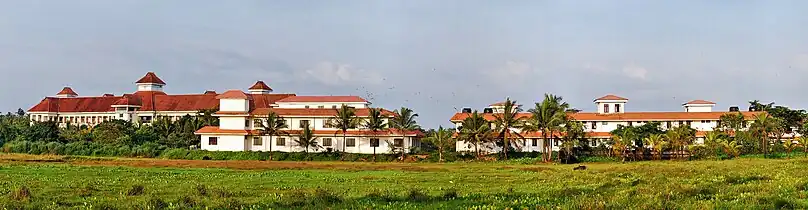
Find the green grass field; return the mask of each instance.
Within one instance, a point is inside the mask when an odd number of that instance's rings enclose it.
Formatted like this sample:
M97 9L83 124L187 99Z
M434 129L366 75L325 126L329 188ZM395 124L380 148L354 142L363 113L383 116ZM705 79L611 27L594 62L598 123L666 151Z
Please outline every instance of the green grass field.
M94 209L120 209L165 207L169 209L204 208L224 209L242 207L250 209L280 208L335 209L353 208L370 209L499 209L507 208L616 209L658 209L662 208L689 209L741 209L808 208L808 158L797 158L789 160L745 159L722 161L673 161L587 164L588 170L572 171L573 165L525 164L516 161L491 163L380 163L221 161L183 161L144 159L100 159L11 155L0 155L0 204L5 208L49 209L53 208Z

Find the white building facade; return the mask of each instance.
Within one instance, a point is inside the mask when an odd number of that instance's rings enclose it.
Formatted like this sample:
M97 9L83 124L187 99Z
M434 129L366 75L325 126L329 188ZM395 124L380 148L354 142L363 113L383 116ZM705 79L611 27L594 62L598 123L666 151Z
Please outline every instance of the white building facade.
M755 112L739 111L734 107L727 111L713 111L715 103L703 100L694 100L683 104L684 111L678 112L626 112L626 105L629 99L613 95L607 95L594 100L597 112L585 112L571 113L570 117L584 125L589 145L594 147L605 144L611 137L610 132L621 126L639 126L653 122L659 122L662 130L680 126L689 126L696 130L696 142L701 143L706 132L712 131L719 126L721 116L725 114L736 113L742 114L747 121L747 126L751 124L755 116L764 112ZM521 141L515 150L525 152L539 152L544 147L541 132L522 132L514 129L524 137L524 139L512 137L514 141ZM495 103L486 107L481 115L487 120L491 121L495 119L494 114L502 113L504 103ZM471 108L464 108L461 113L456 113L450 120L455 126L458 133L463 120L470 116ZM455 149L459 152L471 152L476 150L475 145L462 141L457 141ZM492 152L498 152L502 149L492 145L476 145L481 151ZM550 142L552 150L559 151L561 144L560 140L554 140ZM525 118L530 117L530 113L518 113L518 118Z

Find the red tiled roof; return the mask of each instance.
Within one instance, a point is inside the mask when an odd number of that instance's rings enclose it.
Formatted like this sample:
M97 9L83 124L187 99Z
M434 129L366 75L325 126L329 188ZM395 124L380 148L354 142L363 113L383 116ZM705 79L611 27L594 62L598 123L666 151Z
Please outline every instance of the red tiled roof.
M132 97L141 100L141 111L194 111L214 109L218 109L219 102L215 94L175 95L168 95L162 92L150 91L138 91L131 95ZM122 98L121 96L102 96L96 97L59 98L47 97L30 109L29 112L103 112L114 111L110 106ZM276 101L287 97L294 96L294 94L263 94L259 95L252 95L250 102L251 109L262 108L268 108Z
M293 108L260 108L252 111L251 114L254 115L267 115L270 111L282 116L335 116L338 110L332 109L315 109ZM369 108L360 108L355 110L355 115L361 117L365 117L369 115ZM382 109L382 113L383 115L391 117L395 115L395 113L388 110Z
M729 113L737 113L735 112L631 112L612 114L588 113L580 112L571 114L570 116L579 121L630 121L639 120L650 121L654 120L658 121L667 120L717 120L723 115ZM468 113L456 113L449 121L461 121L471 115ZM751 119L756 115L764 112L739 112L744 115L746 119ZM488 113L480 113L484 118L491 121L495 119L494 114ZM530 117L531 113L519 113L516 117Z
M64 87L61 91L56 94L59 95L78 95L77 93L72 90L72 88L68 87Z
M246 112L232 111L218 111L213 114L218 115L248 115L250 114Z
M272 90L271 88L262 81L259 80L252 86L247 90Z
M609 95L604 96L596 99L594 100L629 100L626 98L614 95L609 94Z
M715 104L714 102L703 100L695 100L685 103L685 105L692 104Z
M217 95L216 91L212 90L208 90L203 93L204 94L210 94Z
M138 83L149 83L165 85L166 83L158 77L156 75L154 72L148 72L146 75L137 81L135 82Z
M358 96L295 96L289 97L277 102L368 102L368 101Z
M249 99L249 97L243 92L239 90L229 90L225 92L221 94L220 94L215 98L217 99Z
M611 133L607 132L587 132L586 134L586 138L610 138L612 137ZM543 132L523 132L519 134L525 138L543 138L542 133ZM703 137L705 136L707 132L703 131L697 131L695 134L696 137ZM518 138L517 136L513 134L509 134L508 137L511 138ZM455 138L459 135L456 131L452 137ZM556 133L557 136L562 136L565 134L563 133Z
M127 94L123 96L112 105L124 105L137 106L141 106L142 104L141 100L137 97L130 94Z
M247 130L241 129L221 129L217 126L206 126L202 128L201 128L194 133L197 134L224 134L243 135L247 135L249 132Z

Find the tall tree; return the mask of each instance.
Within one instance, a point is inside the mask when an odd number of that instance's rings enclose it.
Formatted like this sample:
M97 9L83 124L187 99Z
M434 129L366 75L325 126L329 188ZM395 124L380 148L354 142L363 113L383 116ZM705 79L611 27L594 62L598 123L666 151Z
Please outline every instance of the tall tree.
M714 155L716 159L720 159L719 152L724 149L721 142L725 142L727 138L726 137L723 132L715 131L710 131L705 134L704 140L704 144L712 153Z
M493 137L493 131L490 127L490 123L481 115L475 110L470 116L463 120L461 127L459 129L460 131L458 136L459 140L464 141L471 144L475 147L475 152L477 157L479 158L481 154L480 151L480 146L489 143Z
M765 111L771 108L774 104L773 102L768 104L763 104L758 100L752 100L754 101L749 101L749 103L750 105L748 110L751 111L757 111L755 112Z
M652 134L644 139L645 144L652 148L655 154L653 155L655 156L657 160L661 160L663 151L664 151L668 144L668 143L662 134Z
M799 143L799 146L803 148L803 154L804 156L808 156L808 137L804 136L801 136L794 139Z
M575 148L580 146L581 141L586 138L586 134L583 123L577 121L571 120L564 125L563 129L562 148L564 149L565 155L564 163L570 163L573 157L575 157Z
M304 149L304 153L306 153L308 159L308 149L314 147L315 151L320 148L317 141L318 137L315 136L314 132L313 128L312 130L309 126L304 126L300 133L299 132L297 136L298 137L293 140L299 146L303 147Z
M569 110L569 104L563 101L562 97L549 94L545 94L544 100L540 103L536 103L534 108L527 111L531 113L531 116L523 127L523 130L527 132L541 132L543 141L543 148L542 155L543 161L547 162L551 161L552 155L551 138L555 139L555 135L568 120L566 112Z
M272 148L273 144L272 142L273 136L288 134L283 130L288 128L288 126L285 119L274 112L270 111L264 119L259 121L261 121L260 125L261 129L259 131L259 135L264 136L269 136L269 160L272 160Z
M719 118L720 124L719 128L724 131L731 135L735 135L735 132L740 130L744 128L745 122L745 120L744 115L739 112L735 112L731 113L728 113L724 114Z
M522 110L520 105L516 104L516 101L511 101L508 97L504 104L504 109L502 113L498 113L492 114L495 118L493 122L499 137L502 138L502 153L505 160L509 159L508 158L507 154L511 147L511 143L508 136L513 135L519 138L524 139L518 131L517 133L514 129L522 128L522 124L520 119L519 114Z
M399 108L401 109L394 110L394 115L390 122L389 121L389 126L402 134L401 137L404 138L406 133L412 131L421 129L417 123L416 119L419 115L411 109L404 107ZM405 148L400 148L401 157L403 161ZM405 145L402 141L402 147Z
M383 130L387 129L387 123L383 120L388 117L384 115L381 108L370 108L368 118L363 122L364 126L371 134L371 138L376 137L376 133ZM377 144L376 146L372 145L373 147L373 154L374 162L376 159L376 150ZM378 144L378 138L377 141Z
M446 129L441 126L434 132L431 132L424 140L431 143L436 146L439 156L439 162L443 162L444 158L443 156L444 152L447 148L450 148L455 145L452 137L453 131L450 129Z
M347 106L348 105L343 104L340 108L336 109L336 113L333 119L329 123L331 127L337 128L342 132L343 138L343 148L342 153L345 153L346 147L346 138L347 130L356 128L360 123L360 119L356 117L355 108Z
M777 119L770 117L770 115L766 113L762 113L755 115L755 119L750 127L750 131L753 131L753 134L758 138L761 143L761 148L764 155L768 155L768 145L772 134L777 132L778 124Z

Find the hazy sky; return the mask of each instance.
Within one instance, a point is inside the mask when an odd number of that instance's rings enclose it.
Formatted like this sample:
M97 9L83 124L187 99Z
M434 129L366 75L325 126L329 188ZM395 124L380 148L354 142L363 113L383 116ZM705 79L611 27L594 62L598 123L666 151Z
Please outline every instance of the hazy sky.
M278 92L312 95L359 95L384 108L410 107L420 114L420 123L429 127L446 124L456 109L466 106L478 109L509 96L529 108L547 92L561 95L576 108L593 111L592 99L610 93L629 98L628 111L679 111L682 103L692 99L707 99L718 103L716 109L723 110L734 104L746 108L746 101L754 99L802 108L808 105L808 55L808 1L697 1L693 0L647 1L537 1L410 1L271 1L133 0L63 1L7 0L0 4L0 110L28 109L43 97L53 95L68 84L81 95L122 94L136 91L134 82L148 71L154 71L168 83L164 91L170 93L201 93L208 90L246 89L257 80L264 80Z

